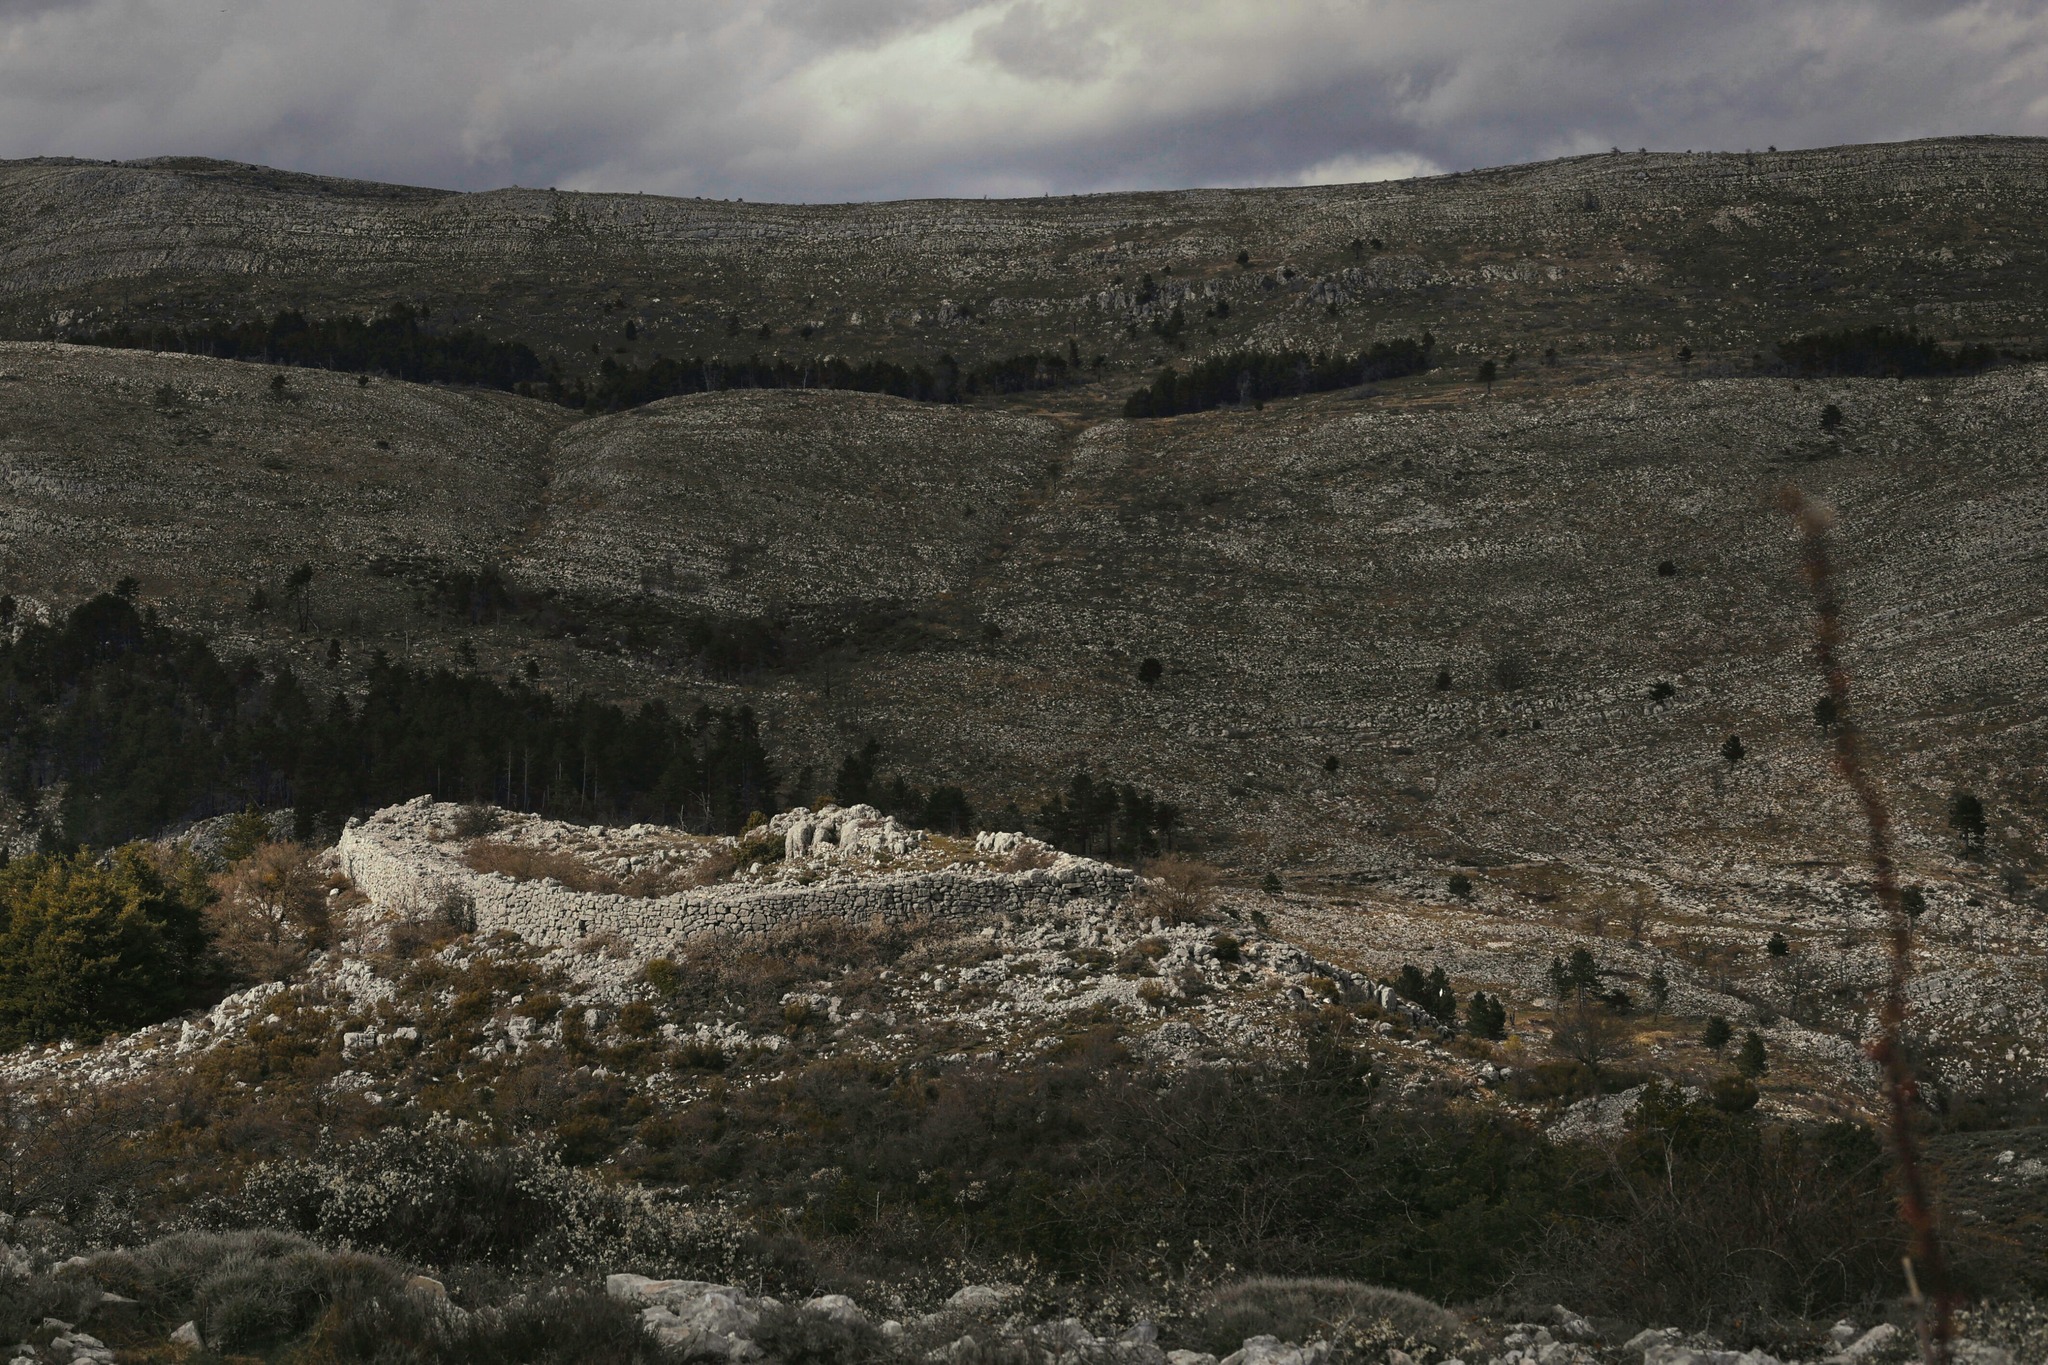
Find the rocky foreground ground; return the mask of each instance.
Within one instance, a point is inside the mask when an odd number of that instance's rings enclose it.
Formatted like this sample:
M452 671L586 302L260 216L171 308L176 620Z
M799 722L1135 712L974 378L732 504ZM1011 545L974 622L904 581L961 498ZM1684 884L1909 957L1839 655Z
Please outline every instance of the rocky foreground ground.
M1536 909L1419 886L1380 885L1369 899L1221 888L1169 860L1152 880L1078 876L1081 862L1014 835L942 841L863 808L791 812L760 831L722 842L651 827L589 829L451 804L414 803L365 820L386 860L406 846L445 877L476 859L527 873L470 872L542 896L553 909L628 900L652 907L758 895L765 884L808 899L777 902L789 921L761 942L610 928L552 945L525 941L508 924L480 933L464 895L362 894L336 853L330 890L344 934L291 978L234 992L209 1011L102 1043L15 1052L0 1070L11 1091L77 1101L217 1068L268 1080L289 1105L412 1123L461 1084L499 1092L574 1068L558 1106L605 1087L616 1104L677 1122L840 1065L909 1080L983 1068L1027 1078L1090 1033L1112 1033L1136 1064L1173 1070L1300 1060L1304 1017L1338 1029L1404 1101L1474 1104L1547 1130L1554 1142L1611 1142L1627 1129L1645 1082L1575 1101L1540 1087L1564 1056L1555 1031L1568 1014L1547 969L1575 947L1593 946L1609 985L1641 993L1652 970L1666 975L1668 997L1621 1010L1609 1068L1700 1087L1727 1073L1727 1056L1698 1041L1701 1020L1718 1014L1767 1040L1762 1108L1785 1119L1873 1112L1873 1080L1855 1037L1781 1014L1787 965L1688 958L1660 947L1650 926L1563 935ZM1245 1331L1241 1343L1215 1350L1216 1323L1113 1321L1113 1303L1058 1318L1029 1281L966 1287L943 1301L893 1288L874 1306L831 1295L792 1305L742 1285L617 1274L606 1291L638 1312L649 1339L688 1358L784 1359L792 1332L838 1334L880 1353L958 1362L1027 1357L1141 1365L1305 1365L1360 1358L1523 1365L1768 1365L1775 1359L1870 1363L1900 1357L1910 1343L1893 1322L1839 1323L1818 1346L1740 1351L1660 1323L1591 1322L1559 1306L1451 1316L1397 1297L1347 1309L1346 1326ZM1990 1208L2002 1236L2034 1237L2026 1213L2048 1195L2048 1138L2036 1129L1946 1148L1953 1215L1966 1223ZM864 885L964 868L983 880L1109 891L1054 895L996 915L849 920L846 898ZM1937 934L1918 1008L1951 1038L1974 1040L1970 1066L1994 1066L1983 1040L2002 1028L2035 1040L2040 995L1993 995ZM1444 969L1459 1000L1486 990L1507 1006L1502 1039L1487 1041L1396 989L1407 966ZM1999 1319L1957 1356L1978 1365L2034 1365L2027 1328ZM26 1361L111 1360L80 1319L16 1351ZM593 1148L603 1167L644 1177L663 1161L644 1125L639 1136ZM1827 955L1827 974L1855 984L1877 968L1866 951L1801 940L1798 957ZM695 888L671 898L609 890L651 867L689 872ZM2014 1041L2006 1077L2034 1077L2034 1044ZM308 1057L288 1075L253 1057ZM1937 928L1962 910L1943 905L1928 916ZM846 935L886 947L844 951Z

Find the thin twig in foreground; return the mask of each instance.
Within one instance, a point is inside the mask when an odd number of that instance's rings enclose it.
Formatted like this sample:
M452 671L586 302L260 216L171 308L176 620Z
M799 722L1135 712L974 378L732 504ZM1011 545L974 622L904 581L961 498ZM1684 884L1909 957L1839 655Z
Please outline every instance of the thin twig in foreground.
M1912 1123L1917 1084L1903 1041L1908 985L1913 969L1913 924L1900 897L1892 846L1890 809L1871 772L1861 730L1849 701L1849 677L1839 657L1844 635L1827 541L1832 515L1790 484L1781 491L1780 506L1795 519L1801 536L1803 575L1814 596L1815 654L1834 713L1834 766L1858 800L1868 826L1868 852L1876 894L1888 925L1889 970L1878 1035L1868 1050L1883 1072L1901 1215L1910 1230L1911 1255L1906 1264L1908 1283L1920 1290L1922 1357L1930 1365L1948 1360L1954 1302L1934 1210L1929 1196Z

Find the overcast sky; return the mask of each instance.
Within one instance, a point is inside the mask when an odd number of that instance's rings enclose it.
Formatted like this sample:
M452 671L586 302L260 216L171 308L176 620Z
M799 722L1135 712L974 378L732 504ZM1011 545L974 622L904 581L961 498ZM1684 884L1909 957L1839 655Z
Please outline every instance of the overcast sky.
M466 189L516 184L805 201L1379 179L1623 147L1744 150L1985 132L2048 135L2048 0L891 0L0 0L0 157L206 155L309 171Z

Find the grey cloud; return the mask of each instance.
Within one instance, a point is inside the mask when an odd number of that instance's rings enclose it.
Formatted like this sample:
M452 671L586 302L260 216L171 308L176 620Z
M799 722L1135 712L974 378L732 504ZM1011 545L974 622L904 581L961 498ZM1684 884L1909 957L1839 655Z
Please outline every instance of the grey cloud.
M974 0L773 0L764 8L777 25L805 44L822 47L845 46L869 46L974 8Z
M1070 82L1091 80L1101 75L1112 53L1109 46L1081 15L1055 15L1037 0L1020 0L995 21L979 30L975 38L975 53L1013 73L1034 79Z
M804 200L1285 182L1333 165L1492 165L1615 145L1699 149L1814 145L1964 132L2048 133L2048 12L2034 0L1720 0L1709 6L1646 0L1132 0L1110 7L1069 0L436 0L208 0L0 0L0 156L210 155L330 173L472 188L514 183Z

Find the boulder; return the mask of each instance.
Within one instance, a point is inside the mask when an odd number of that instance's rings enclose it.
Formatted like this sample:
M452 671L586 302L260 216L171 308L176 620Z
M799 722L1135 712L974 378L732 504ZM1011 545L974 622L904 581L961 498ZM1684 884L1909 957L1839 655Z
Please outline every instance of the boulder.
M828 1294L809 1299L799 1306L801 1311L820 1315L848 1325L858 1325L866 1323L866 1317L850 1297L837 1294Z
M413 1275L406 1280L405 1285L406 1289L421 1296L443 1303L447 1302L448 1297L445 1287L441 1281L424 1275Z
M115 1353L97 1338L82 1332L74 1332L57 1334L50 1343L49 1354L58 1361L67 1361L75 1365L114 1365Z
M1880 1323L1864 1332L1851 1343L1841 1349L1835 1360L1856 1361L1865 1359L1883 1348L1899 1335L1899 1329L1891 1323Z
M691 1280L653 1280L640 1275L616 1274L606 1277L606 1291L609 1297L640 1307L642 1327L666 1345L679 1349L685 1354L743 1361L759 1353L748 1338L758 1324L762 1304L735 1287Z
M947 1306L958 1311L973 1313L995 1312L1016 1296L1017 1291L1010 1286L969 1285L963 1287L947 1300Z
M1645 1352L1657 1347L1676 1346L1682 1342L1684 1334L1679 1328L1648 1328L1638 1333L1622 1345L1622 1351L1629 1354Z
M1589 1321L1561 1304L1552 1306L1547 1316L1550 1324L1558 1333L1567 1339L1577 1341L1588 1341L1596 1339L1599 1334Z
M1324 1365L1331 1353L1328 1342L1316 1341L1303 1345L1283 1342L1271 1335L1258 1335L1244 1340L1240 1350L1224 1358L1220 1365Z

